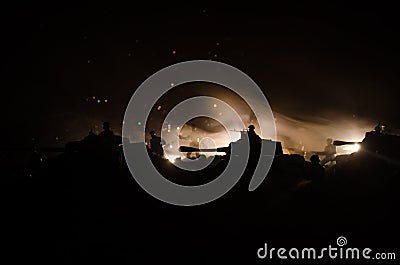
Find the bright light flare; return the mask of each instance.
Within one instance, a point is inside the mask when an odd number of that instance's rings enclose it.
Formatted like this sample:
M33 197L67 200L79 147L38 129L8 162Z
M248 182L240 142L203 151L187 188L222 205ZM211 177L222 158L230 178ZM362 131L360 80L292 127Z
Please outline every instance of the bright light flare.
M358 144L354 144L352 145L348 145L343 147L343 150L347 151L352 153L355 152L359 151L360 147L360 145Z
M170 163L174 164L175 162L176 157L172 156L166 156L166 157Z

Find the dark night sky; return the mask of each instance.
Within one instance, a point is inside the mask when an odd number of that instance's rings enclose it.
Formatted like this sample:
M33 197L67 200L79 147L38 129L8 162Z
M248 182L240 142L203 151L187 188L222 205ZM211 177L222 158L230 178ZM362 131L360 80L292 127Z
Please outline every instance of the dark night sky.
M103 120L110 120L116 132L120 126L126 105L137 86L157 70L177 62L196 59L213 59L235 66L249 75L264 90L273 110L291 118L306 120L314 117L334 121L339 118L367 120L373 123L383 120L395 129L400 128L398 116L400 40L397 9L377 2L373 5L359 4L333 4L321 6L314 3L259 7L249 5L221 6L193 5L174 7L157 7L155 1L151 7L116 4L101 5L95 2L87 4L39 4L35 2L27 5L2 6L2 107L6 117L2 131L15 142L29 142L32 136L54 145L48 139L59 137L61 141L83 136L90 127L99 126ZM97 104L96 99L101 99L103 103Z

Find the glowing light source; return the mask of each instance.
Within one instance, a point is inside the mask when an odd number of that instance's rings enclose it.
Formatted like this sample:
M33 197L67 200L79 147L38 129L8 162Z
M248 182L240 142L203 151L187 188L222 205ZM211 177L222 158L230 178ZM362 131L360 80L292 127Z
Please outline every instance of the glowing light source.
M170 163L174 164L175 162L175 157L169 156L167 156L167 160L168 159Z
M99 99L98 98L97 103L101 103L101 100Z
M356 152L359 151L360 147L360 145L358 144L352 144L354 145L350 145L343 147L343 150L352 152Z
M139 126L143 125L142 124L141 121L138 121L137 124Z

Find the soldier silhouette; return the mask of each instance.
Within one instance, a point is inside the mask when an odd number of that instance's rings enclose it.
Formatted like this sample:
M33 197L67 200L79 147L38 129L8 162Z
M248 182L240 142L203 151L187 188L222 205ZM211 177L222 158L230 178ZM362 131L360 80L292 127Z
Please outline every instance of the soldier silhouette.
M261 139L259 135L256 134L255 130L255 126L253 125L249 125L248 130L248 135L250 143L250 145L256 145L261 143Z
M327 144L325 147L324 152L325 157L324 158L320 163L322 165L324 165L335 160L336 151L336 147L337 146L333 145L333 140L330 138L329 138L326 140ZM318 158L319 160L319 157Z
M105 150L113 151L116 147L116 142L115 137L113 131L110 130L110 123L108 122L104 122L103 125L103 130L98 136L100 141L101 147Z
M150 142L150 149L152 153L158 156L162 157L164 153L162 146L162 141L161 137L157 136L154 130L153 129L150 133L151 137Z
M381 128L382 130L381 126L381 122L379 121L378 125L374 128L374 131L380 133L381 133Z
M108 122L104 122L103 125L103 131L98 135L101 137L106 137L113 136L114 134L110 129L110 123Z
M249 156L248 165L246 169L245 174L252 176L253 173L258 163L260 157L261 151L261 140L260 136L256 134L254 125L249 125L247 134L248 136L250 146L250 150Z

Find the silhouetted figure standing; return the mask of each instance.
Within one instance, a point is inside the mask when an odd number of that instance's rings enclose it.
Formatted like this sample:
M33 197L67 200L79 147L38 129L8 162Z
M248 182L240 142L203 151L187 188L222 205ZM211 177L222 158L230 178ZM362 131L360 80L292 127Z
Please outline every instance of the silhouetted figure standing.
M320 163L322 166L329 162L331 162L335 160L336 154L336 147L337 146L333 145L333 140L330 138L329 138L326 140L327 144L325 147L324 152L325 156L323 160Z
M381 123L380 120L378 124L374 129L374 131L380 133L381 133Z
M163 150L162 145L162 141L161 137L157 136L155 132L155 131L152 130L150 133L151 137L150 142L150 148L151 152L158 156L162 157L164 153Z
M103 125L103 130L98 136L100 144L101 149L105 152L112 154L116 152L117 148L117 144L114 133L110 129L110 125L108 122L104 122Z
M250 162L258 163L259 158L261 151L261 140L260 136L256 134L254 125L250 125L248 128L248 135L250 146Z
M248 128L248 135L251 147L253 145L260 145L261 143L261 139L255 132L255 127L254 125L250 125Z
M261 151L261 140L260 136L256 134L254 125L250 125L248 128L247 135L249 140L250 148L249 158L247 166L245 173L245 175L252 176L257 165L260 157Z
M104 122L103 125L103 131L98 135L101 137L109 137L114 136L114 134L110 129L110 123L108 122Z

